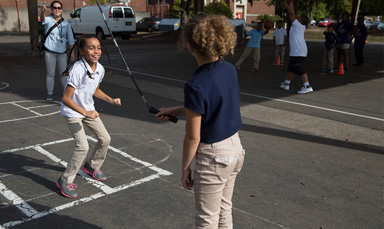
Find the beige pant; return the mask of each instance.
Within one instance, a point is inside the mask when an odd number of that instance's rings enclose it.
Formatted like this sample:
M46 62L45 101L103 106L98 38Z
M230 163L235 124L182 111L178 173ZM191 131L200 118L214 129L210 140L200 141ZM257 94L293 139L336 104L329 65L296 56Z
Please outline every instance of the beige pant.
M275 45L275 62L274 60L275 64L277 61L277 57L280 56L280 60L281 64L284 64L285 47L285 45Z
M66 169L63 175L64 181L68 183L72 183L75 178L78 171L83 164L89 150L89 146L83 125L87 126L97 137L98 141L88 161L89 161L91 167L96 170L100 168L105 160L109 144L111 139L100 118L93 119L89 118L71 118L65 117L65 118L75 140L76 146L75 150L71 157L69 161Z
M260 48L251 48L246 46L243 53L240 57L239 60L235 63L236 67L239 67L244 60L253 52L253 60L254 60L253 64L253 68L255 69L259 69L260 53Z
M330 50L329 50L325 47L324 49L322 63L322 69L326 70L330 70L333 69L334 65L334 49Z
M196 228L232 228L232 198L236 176L240 171L243 165L245 152L241 144L238 133L231 137L219 142L211 144L200 143L196 156L196 163L194 173L194 183L195 205L196 214L195 217Z

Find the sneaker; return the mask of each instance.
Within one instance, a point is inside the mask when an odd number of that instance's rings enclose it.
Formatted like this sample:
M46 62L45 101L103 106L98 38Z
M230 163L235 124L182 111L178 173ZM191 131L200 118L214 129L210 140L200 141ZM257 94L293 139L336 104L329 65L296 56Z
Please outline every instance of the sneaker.
M88 162L86 162L83 167L82 170L93 177L94 179L102 181L105 181L107 178L100 169L96 170L92 169Z
M300 91L296 92L300 94L304 94L308 93L313 92L313 90L311 86L309 85L305 87L302 87Z
M56 183L57 186L60 190L63 195L70 198L76 198L78 196L75 190L75 189L77 186L76 184L72 183L66 183L62 178L62 176L61 176Z
M255 72L259 72L259 70L255 68L255 69L252 70Z
M288 84L284 82L282 82L280 86L280 88L284 89L285 90L289 90L290 84Z
M53 101L53 94L47 94L46 101Z
M334 73L334 71L335 70L332 69L328 70L328 73Z

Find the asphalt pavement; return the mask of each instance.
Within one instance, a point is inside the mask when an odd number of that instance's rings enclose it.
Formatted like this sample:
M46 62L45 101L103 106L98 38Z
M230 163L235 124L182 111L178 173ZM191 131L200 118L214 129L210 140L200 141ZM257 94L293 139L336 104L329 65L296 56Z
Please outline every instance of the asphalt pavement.
M293 80L290 92L278 88L286 73L286 66L273 66L273 47L270 38L262 43L260 72L251 72L251 56L246 60L238 74L241 91L243 126L239 134L246 152L244 167L237 179L233 199L234 228L383 228L383 202L384 106L384 44L368 44L365 49L366 63L360 67L350 66L345 75L321 74L319 70L323 50L322 41L307 41L309 52L306 65L310 81L315 91L306 95L295 94L301 85L297 75ZM104 78L101 89L109 95L122 98L122 107L116 107L99 100L95 100L97 110L112 138L111 146L102 169L109 179L104 182L96 182L81 172L75 180L79 197L75 199L66 198L61 195L55 184L74 148L74 143L69 130L59 111L62 90L57 79L53 104L45 102L45 64L43 58L26 56L29 45L28 36L0 35L0 228L194 228L194 193L183 189L180 182L180 167L183 137L185 130L185 119L181 117L177 124L159 122L147 109L128 74L111 39L104 41L112 59L113 76ZM138 39L117 41L130 68L148 103L158 108L183 104L183 86L196 68L196 61L184 50L180 51L172 39ZM225 58L233 64L243 51L245 45L239 45L234 55ZM94 146L94 135L88 132L90 146ZM104 54L100 62L107 68L108 59ZM350 49L350 63L354 63L353 48Z

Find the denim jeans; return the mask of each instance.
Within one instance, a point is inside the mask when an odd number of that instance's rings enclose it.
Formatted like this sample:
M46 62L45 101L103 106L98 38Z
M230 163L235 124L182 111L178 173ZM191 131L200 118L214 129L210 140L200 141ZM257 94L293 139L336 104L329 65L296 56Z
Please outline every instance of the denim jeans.
M47 93L49 94L53 94L55 82L56 65L57 67L58 73L58 77L59 77L64 90L65 87L67 82L67 77L62 77L62 72L66 71L67 65L67 54L65 53L61 54L49 52L50 51L45 51L44 54L46 65L47 74L46 77L46 81Z

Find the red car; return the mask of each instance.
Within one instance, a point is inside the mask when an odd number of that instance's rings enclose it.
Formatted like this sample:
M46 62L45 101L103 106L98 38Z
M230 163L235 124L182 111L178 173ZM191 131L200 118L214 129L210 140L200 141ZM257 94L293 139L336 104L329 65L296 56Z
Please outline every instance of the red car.
M329 18L324 18L326 19L322 19L318 24L319 27L326 27L331 24L337 22L335 21L334 20Z

